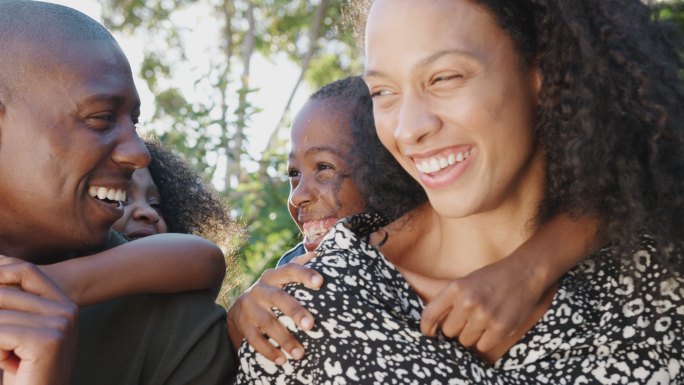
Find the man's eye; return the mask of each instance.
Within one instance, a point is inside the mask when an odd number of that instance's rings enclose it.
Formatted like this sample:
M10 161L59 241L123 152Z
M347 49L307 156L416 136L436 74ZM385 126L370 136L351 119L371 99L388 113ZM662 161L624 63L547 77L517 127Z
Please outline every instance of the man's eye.
M102 114L91 116L87 119L88 124L92 127L96 129L106 129L112 126L116 121L116 114L106 113L108 114Z

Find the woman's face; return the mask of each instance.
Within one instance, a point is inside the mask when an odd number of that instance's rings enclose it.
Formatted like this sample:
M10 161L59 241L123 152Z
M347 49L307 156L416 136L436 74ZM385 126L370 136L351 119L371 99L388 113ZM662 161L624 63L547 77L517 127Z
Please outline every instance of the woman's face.
M288 208L293 219L304 236L304 246L309 252L316 248L324 236L339 219L364 211L364 202L357 189L350 179L346 159L348 155L350 128L347 113L334 106L331 100L309 100L296 116L291 129L291 149L288 162L288 174L291 186Z
M511 40L485 9L468 0L375 0L368 17L366 35L366 67L365 78L373 97L375 124L381 141L401 164L423 187L436 211L447 217L461 217L498 208L520 199L539 198L543 181L542 158L536 148L533 134L534 112L541 80L536 68L523 65Z
M164 219L161 213L161 201L159 191L152 178L148 168L142 168L136 170L133 174L131 185L127 191L127 196L124 205L124 213L122 217L114 223L113 229L122 233L132 240L160 233L167 233L167 227Z

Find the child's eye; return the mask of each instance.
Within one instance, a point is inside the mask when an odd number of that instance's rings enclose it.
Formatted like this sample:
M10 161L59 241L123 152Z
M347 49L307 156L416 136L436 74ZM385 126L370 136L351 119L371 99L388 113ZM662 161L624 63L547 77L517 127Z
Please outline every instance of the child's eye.
M317 166L317 171L332 170L334 170L335 169L333 165L326 163L318 163Z
M295 178L300 176L300 172L298 170L294 169L288 169L287 174L288 178Z
M162 211L162 205L161 203L157 201L152 201L154 202L148 202L148 205L152 208L159 213L163 212Z

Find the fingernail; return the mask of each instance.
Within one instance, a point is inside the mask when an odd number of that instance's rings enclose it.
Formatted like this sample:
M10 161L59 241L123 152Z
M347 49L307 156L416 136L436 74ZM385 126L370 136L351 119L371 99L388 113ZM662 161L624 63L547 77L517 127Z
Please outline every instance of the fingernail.
M304 354L303 355L303 350L300 348L295 348L291 351L291 355L294 359L298 359L297 360L302 358Z
M275 361L276 365L281 366L285 364L286 360L284 357L278 357Z
M307 330L311 329L313 325L313 321L309 318L307 317L305 317L301 319L300 324L303 329Z
M317 287L321 285L323 281L321 276L317 275L316 275L312 277L311 280L312 285L316 286Z

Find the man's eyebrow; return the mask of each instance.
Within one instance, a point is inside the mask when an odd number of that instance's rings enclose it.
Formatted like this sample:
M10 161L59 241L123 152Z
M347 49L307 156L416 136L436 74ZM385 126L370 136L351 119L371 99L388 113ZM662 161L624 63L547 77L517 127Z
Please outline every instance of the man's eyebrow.
M467 52L460 49L448 49L436 52L429 56L418 61L413 67L418 68L426 67L443 57L453 55L461 56L467 58L471 60L476 60L474 56ZM385 73L371 68L372 69L367 69L364 73L364 78L385 78L389 76Z
M119 106L125 103L125 97L118 95L112 94L108 94L102 93L104 94L94 94L89 96L82 101L79 105L85 105L90 103L105 102L110 102L117 106ZM133 107L135 109L140 109L141 105L141 100L137 99Z

